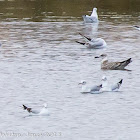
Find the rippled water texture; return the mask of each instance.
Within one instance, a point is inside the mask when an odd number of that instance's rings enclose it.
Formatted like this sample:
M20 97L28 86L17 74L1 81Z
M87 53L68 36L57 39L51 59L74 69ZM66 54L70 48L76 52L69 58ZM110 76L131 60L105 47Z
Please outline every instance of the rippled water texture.
M49 139L53 140L57 139L70 140L138 140L140 139L140 61L140 32L131 26L136 25L140 25L140 1L138 0L89 0L30 0L0 0L0 40L1 44L0 51L0 101L1 101L0 108L0 137L7 139L35 139L44 140ZM106 75L110 79L110 83L116 82L123 77L123 83L119 92L107 92L100 94L80 94L81 88L77 85L81 80L85 80L90 84L96 84L100 83L102 75ZM108 53L108 59L115 61L120 61L131 57L133 61L127 68L133 71L102 71L100 68L100 60L93 57L103 53ZM91 37L100 37L106 40L108 47L104 50L89 50L74 41L84 41L79 32ZM35 108L41 108L45 101L48 105L50 116L29 116L28 112L22 110L22 104ZM82 15L91 13L93 7L98 7L99 24L84 24L82 20ZM23 136L17 137L10 133L19 133ZM29 134L34 132L36 136ZM40 136L42 132L46 136ZM49 132L52 136L47 136Z

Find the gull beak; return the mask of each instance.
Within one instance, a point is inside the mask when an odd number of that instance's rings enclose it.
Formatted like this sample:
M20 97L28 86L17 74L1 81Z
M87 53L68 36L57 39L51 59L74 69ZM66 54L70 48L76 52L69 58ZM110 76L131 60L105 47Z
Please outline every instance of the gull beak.
M82 85L82 83L78 83L78 85Z

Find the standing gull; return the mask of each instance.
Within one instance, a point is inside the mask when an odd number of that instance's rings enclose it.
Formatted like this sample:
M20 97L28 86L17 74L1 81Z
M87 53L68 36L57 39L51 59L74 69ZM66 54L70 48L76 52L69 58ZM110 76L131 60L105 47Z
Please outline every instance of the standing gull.
M103 69L110 70L108 69L113 70L127 70L125 68L128 64L132 62L131 58L128 59L120 62L109 62L107 58L107 55L105 54L103 54L94 58L100 58L100 57L104 59L101 61L101 69Z
M86 85L86 81L83 81L83 80L78 84L80 85L81 83L82 87L81 93L99 93L100 89L102 88L102 84L100 85L95 85L91 87L87 87Z
M23 104L23 109L28 111L30 113L37 115L49 115L48 109L47 108L47 104L46 103L42 106L44 107L40 110L35 110L24 105Z
M80 32L79 34L86 39L86 43L77 41L76 42L82 45L85 45L87 48L92 49L102 49L106 47L107 45L105 41L101 38L92 38L92 39L86 36L81 34Z
M97 8L93 8L93 10L91 16L87 15L84 15L82 16L85 23L97 23L98 21Z

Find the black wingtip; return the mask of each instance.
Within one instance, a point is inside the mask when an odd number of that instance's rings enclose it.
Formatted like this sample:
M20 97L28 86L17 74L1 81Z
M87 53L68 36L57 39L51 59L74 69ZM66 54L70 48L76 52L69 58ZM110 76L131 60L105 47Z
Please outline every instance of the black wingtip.
M129 58L127 61L130 63L131 61L132 63L132 58Z
M135 25L132 27L139 28L140 28L139 26Z
M26 110L28 108L24 105L23 104L23 109Z
M100 87L101 88L102 88L102 84L98 86Z
M123 79L122 78L119 82L121 85L123 80Z
M79 32L79 35L83 36L83 34Z
M85 45L85 43L77 41L74 42L78 43L82 45Z
M80 35L90 41L91 41L91 38L90 38L86 36L81 33L78 34Z

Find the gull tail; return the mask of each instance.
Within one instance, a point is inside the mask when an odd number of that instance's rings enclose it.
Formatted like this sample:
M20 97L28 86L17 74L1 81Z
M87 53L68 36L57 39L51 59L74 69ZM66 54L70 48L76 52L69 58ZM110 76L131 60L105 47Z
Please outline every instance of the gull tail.
M26 107L24 104L23 106L24 111L25 110L29 107Z
M130 57L127 61L126 59L126 63L128 64L132 62L132 59Z
M87 37L84 35L80 33L79 33L81 36L85 38L89 41L91 41L91 38Z
M132 62L132 59L130 58L126 60L121 62L121 65L127 66L128 64Z
M100 88L104 87L101 85L103 84L99 85Z
M121 85L123 80L122 78L118 83Z
M85 45L85 43L77 41L76 42L82 45Z
M123 79L122 79L116 84L115 84L111 87L112 91L117 91L120 87L122 83Z

